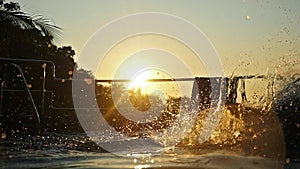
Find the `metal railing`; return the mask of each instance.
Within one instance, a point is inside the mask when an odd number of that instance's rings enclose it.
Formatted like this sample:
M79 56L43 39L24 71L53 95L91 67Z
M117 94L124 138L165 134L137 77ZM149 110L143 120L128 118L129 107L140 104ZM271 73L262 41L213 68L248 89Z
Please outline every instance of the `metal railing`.
M22 70L19 65L18 65L14 63L9 63L9 65L15 68L21 76L19 77L22 78L23 84L25 90L18 90L16 91L22 92L26 92L26 93L28 96L31 104L33 108L34 112L35 115L37 120L37 125L39 129L39 127L41 122L40 117L40 115L37 109L36 105L34 101L30 90L29 90L27 81ZM4 82L3 84L4 80L1 84L1 111L0 109L1 113L2 111L3 102L2 101L3 91L5 91L4 86Z
M50 92L53 96L54 92L52 91L46 90L46 86L47 66L50 65L51 71L52 72L50 76L52 76L53 80L60 81L85 80L83 79L69 79L56 77L55 70L55 64L53 61L45 60L32 59L12 58L0 58L0 61L7 63L12 66L16 68L21 75L22 78L24 82L25 88L24 92L25 91L28 95L32 105L34 107L35 115L36 115L38 124L42 123L41 122L40 118L40 114L44 115L45 109L45 102L46 92ZM43 76L41 90L31 90L28 88L28 84L24 75L24 73L20 66L18 64L22 63L23 64L27 62L30 63L40 63L42 66L43 71L42 78ZM181 82L190 81L194 81L198 78L202 78L201 77L189 77L187 78L176 78L152 79L148 79L147 82L155 82L153 83L160 82L174 82L176 81ZM124 82L128 83L132 80L124 79L94 79L92 80L96 83L94 84L107 83L120 82ZM39 113L33 98L31 92L41 92L41 112ZM248 76L237 76L230 78L226 78L229 79L235 79L236 81L240 80L258 78L265 78L265 76L263 75L252 75ZM49 106L53 109L61 109L74 110L74 108L72 107L56 107L52 105L53 106ZM232 92L234 96L237 86L235 85L230 86L230 83L229 86L229 93ZM3 89L3 85L1 85L1 96L6 89ZM0 109L2 109L2 98L1 100ZM22 90L15 90L15 92L22 92ZM204 77L207 78L215 78L213 77Z

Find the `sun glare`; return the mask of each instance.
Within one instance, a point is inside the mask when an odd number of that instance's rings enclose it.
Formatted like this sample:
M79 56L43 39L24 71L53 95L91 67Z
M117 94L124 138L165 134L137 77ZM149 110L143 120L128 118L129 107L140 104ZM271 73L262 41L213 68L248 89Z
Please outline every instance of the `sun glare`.
M155 79L169 79L173 78L169 73L157 68L148 68L137 72L134 75L131 79L130 83L128 85L128 89L131 90L137 91L138 89L143 94L153 95L157 95L157 93L164 93L165 96L180 96L181 94L181 90L177 81L169 82L158 82L150 81L148 80Z
M139 72L134 75L134 76L131 80L129 87L129 89L136 90L139 88L140 88L142 92L145 92L145 90L147 86L147 81L150 77L149 71L146 70L146 71Z

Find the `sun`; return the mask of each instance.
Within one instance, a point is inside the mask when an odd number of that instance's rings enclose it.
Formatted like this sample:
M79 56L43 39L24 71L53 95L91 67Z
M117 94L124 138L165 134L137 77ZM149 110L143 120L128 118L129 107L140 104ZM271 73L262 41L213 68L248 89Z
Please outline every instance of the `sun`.
M147 82L150 77L150 75L149 70L145 70L143 71L137 72L133 77L131 80L130 84L129 85L129 89L134 90L138 90L136 89L140 88L142 92L146 92L145 90L147 87L147 83L149 82Z
M169 79L174 79L174 77L169 73L159 68L152 67L148 67L136 72L132 77L129 82L126 89L131 90L138 92L137 91L141 92L141 94L153 95L153 96L158 94L156 93L165 93L162 95L166 98L169 96L181 96L181 89L179 83L181 82L173 81L163 81L162 79L168 80Z

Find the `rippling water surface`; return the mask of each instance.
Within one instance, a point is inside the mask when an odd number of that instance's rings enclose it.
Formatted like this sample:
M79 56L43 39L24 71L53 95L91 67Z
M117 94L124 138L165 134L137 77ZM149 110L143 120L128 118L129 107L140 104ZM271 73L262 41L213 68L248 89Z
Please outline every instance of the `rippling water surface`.
M113 168L223 168L238 169L245 168L250 169L281 168L281 164L272 160L260 157L238 155L234 153L224 151L196 150L192 152L184 148L164 148L164 153L153 152L135 153L127 154L127 157L118 156L114 154L106 152L83 135L65 135L53 133L45 133L40 136L34 136L26 138L15 138L12 140L1 140L1 159L0 163L2 168L106 168L104 169ZM299 163L294 163L292 162L284 168L299 168ZM133 139L129 141L136 141Z

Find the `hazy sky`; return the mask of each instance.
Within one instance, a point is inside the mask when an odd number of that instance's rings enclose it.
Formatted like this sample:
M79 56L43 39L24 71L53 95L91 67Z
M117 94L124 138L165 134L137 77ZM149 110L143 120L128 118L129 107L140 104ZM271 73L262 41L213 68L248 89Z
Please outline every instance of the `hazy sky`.
M300 33L300 0L225 0L191 0L187 1L181 0L120 0L91 0L87 1L79 0L53 0L49 1L35 0L17 0L21 5L22 9L30 14L39 14L52 19L59 26L63 28L63 35L62 39L58 41L58 45L71 45L76 52L76 57L78 57L85 44L94 33L102 26L114 20L123 16L140 12L162 12L178 16L187 20L203 31L212 42L220 56L222 64L227 75L232 73L236 68L236 74L262 74L266 73L267 69L275 66L279 63L282 56L288 59L295 60L299 59ZM79 66L89 69L89 65L92 60L86 58L86 61Z

